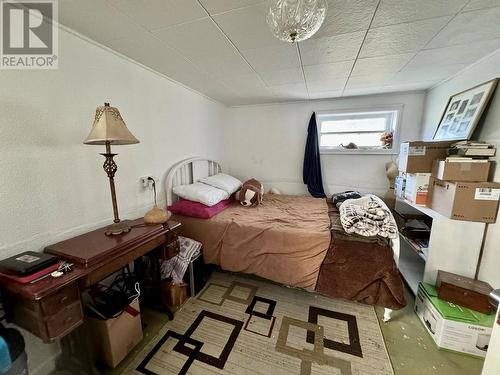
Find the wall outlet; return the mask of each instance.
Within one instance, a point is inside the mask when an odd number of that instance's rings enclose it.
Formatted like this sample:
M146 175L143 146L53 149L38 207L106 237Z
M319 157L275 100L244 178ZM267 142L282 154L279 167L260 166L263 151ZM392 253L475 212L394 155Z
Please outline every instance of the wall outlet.
M158 178L152 175L148 175L140 177L140 182L142 187L146 189L152 189L153 187L153 181L152 181L148 178L153 178L156 184L157 189L158 189L158 185L159 183Z

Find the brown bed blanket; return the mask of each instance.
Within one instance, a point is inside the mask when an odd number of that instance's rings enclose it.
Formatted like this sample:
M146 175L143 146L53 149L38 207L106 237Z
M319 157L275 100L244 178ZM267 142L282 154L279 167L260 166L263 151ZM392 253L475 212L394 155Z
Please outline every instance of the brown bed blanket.
M372 305L376 305L394 309L400 309L406 305L403 284L393 257L393 252L388 240L378 237L364 237L353 234L346 234L340 223L340 215L334 205L329 203L329 214L331 221L332 238L328 252L321 267L316 287L316 291L327 296L357 301Z
M175 215L175 219L181 222L180 234L203 243L204 262L221 266L224 270L254 274L283 284L314 290L318 277L319 270L328 250L330 241L330 223L327 206L324 199L300 196L274 195L266 194L261 205L254 207L244 207L235 201L225 210L208 220Z

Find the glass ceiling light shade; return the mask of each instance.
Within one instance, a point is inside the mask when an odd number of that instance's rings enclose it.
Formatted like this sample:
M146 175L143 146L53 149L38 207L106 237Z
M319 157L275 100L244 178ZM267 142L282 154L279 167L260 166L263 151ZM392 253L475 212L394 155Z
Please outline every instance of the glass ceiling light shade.
M266 18L268 24L275 37L283 41L292 43L302 41L309 38L317 32L324 21L327 10L327 4L326 0L269 0L269 11Z

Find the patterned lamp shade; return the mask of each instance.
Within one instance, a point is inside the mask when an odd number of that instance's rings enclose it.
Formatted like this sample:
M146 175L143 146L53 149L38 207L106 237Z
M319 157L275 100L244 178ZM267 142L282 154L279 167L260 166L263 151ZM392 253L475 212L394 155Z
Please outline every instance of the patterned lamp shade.
M83 143L93 145L104 145L108 142L113 145L122 145L139 143L139 141L128 129L122 118L118 109L109 105L109 103L105 103L105 105L101 106L96 109L95 119L90 133Z

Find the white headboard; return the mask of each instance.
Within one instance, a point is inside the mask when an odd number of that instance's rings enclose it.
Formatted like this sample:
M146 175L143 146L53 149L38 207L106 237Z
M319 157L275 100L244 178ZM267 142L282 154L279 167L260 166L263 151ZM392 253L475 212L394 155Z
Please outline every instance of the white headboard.
M167 206L172 204L179 199L173 192L172 190L175 186L189 184L196 182L203 178L217 174L222 172L222 169L218 162L201 157L194 157L186 159L175 164L169 171L165 180L165 189Z

